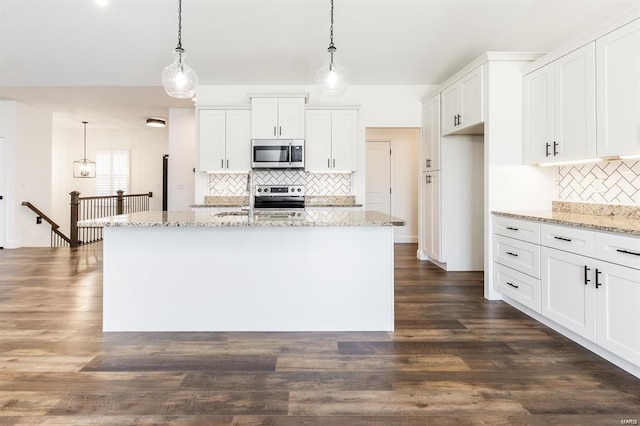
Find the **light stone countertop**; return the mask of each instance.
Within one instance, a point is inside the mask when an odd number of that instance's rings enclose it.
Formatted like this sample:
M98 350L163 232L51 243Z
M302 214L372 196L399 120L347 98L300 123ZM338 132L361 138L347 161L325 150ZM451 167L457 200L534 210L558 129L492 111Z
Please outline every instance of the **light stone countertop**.
M554 224L578 227L600 231L633 235L640 236L640 219L632 216L608 215L602 215L549 210L545 211L492 211L492 214L519 219L529 220Z
M79 227L367 227L390 226L405 226L404 220L376 211L317 210L300 212L300 216L295 218L274 217L272 212L259 211L251 218L245 212L227 213L222 213L211 212L203 209L196 211L172 211L168 212L156 211L142 212L82 221L77 222Z

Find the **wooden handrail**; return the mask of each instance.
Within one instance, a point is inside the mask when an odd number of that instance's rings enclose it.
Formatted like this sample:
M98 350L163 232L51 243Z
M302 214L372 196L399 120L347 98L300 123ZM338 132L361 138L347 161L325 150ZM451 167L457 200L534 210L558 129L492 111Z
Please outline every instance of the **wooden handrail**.
M53 229L58 229L59 225L56 223L41 211L30 203L25 201L26 202L22 202L22 205L27 207L37 214L40 217L50 224Z
M48 223L51 227L51 231L58 235L61 239L70 244L71 244L71 239L62 233L59 229L59 225L31 203L26 201L21 203L23 206L27 207Z
M83 197L79 197L79 200L86 200L107 199L117 199L119 195L114 195L112 196L95 196ZM153 192L147 192L149 193L136 194L132 194L122 195L123 198L134 197L145 196L149 196L149 198L153 198Z

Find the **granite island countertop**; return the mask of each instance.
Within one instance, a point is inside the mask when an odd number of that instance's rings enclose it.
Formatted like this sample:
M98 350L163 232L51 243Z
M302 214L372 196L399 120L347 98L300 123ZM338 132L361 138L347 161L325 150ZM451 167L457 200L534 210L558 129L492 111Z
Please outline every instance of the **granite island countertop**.
M233 212L223 213L211 212L204 209L196 211L151 211L120 215L103 218L79 221L78 227L368 227L391 226L405 226L404 220L376 211L322 210L299 211L295 218L264 211L257 212L251 217L245 212Z
M634 216L628 215L602 214L593 214L588 211L578 212L574 210L565 211L557 210L548 210L544 211L492 211L492 214L511 218L527 220L589 229L600 231L640 236L640 219Z

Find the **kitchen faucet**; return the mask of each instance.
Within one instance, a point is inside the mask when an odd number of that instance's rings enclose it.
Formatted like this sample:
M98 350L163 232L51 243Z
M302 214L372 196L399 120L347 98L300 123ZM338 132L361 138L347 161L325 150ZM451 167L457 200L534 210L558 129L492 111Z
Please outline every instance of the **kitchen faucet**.
M249 198L248 203L248 213L249 217L253 217L254 211L255 200L254 195L254 170L249 170L247 177L247 182L246 189Z

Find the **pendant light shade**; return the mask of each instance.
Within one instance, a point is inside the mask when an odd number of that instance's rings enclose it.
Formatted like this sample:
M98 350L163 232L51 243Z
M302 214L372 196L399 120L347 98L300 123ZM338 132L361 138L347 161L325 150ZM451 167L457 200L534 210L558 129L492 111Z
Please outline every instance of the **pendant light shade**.
M88 122L83 121L84 129L84 142L83 157L81 160L77 160L73 162L73 178L96 178L96 163L88 159L86 153L86 126Z
M185 63L186 54L181 44L181 0L178 0L178 43L174 51L174 62L164 69L162 75L162 82L165 90L169 96L177 98L192 98L195 94L195 89L198 84L198 77L195 71Z
M329 62L321 67L316 74L317 82L320 93L324 95L338 96L343 94L347 84L347 74L345 70L335 62L334 55L337 49L334 44L333 38L334 16L334 1L331 0L331 12L330 19L331 23L330 30L330 43L327 51L329 52L330 56Z

